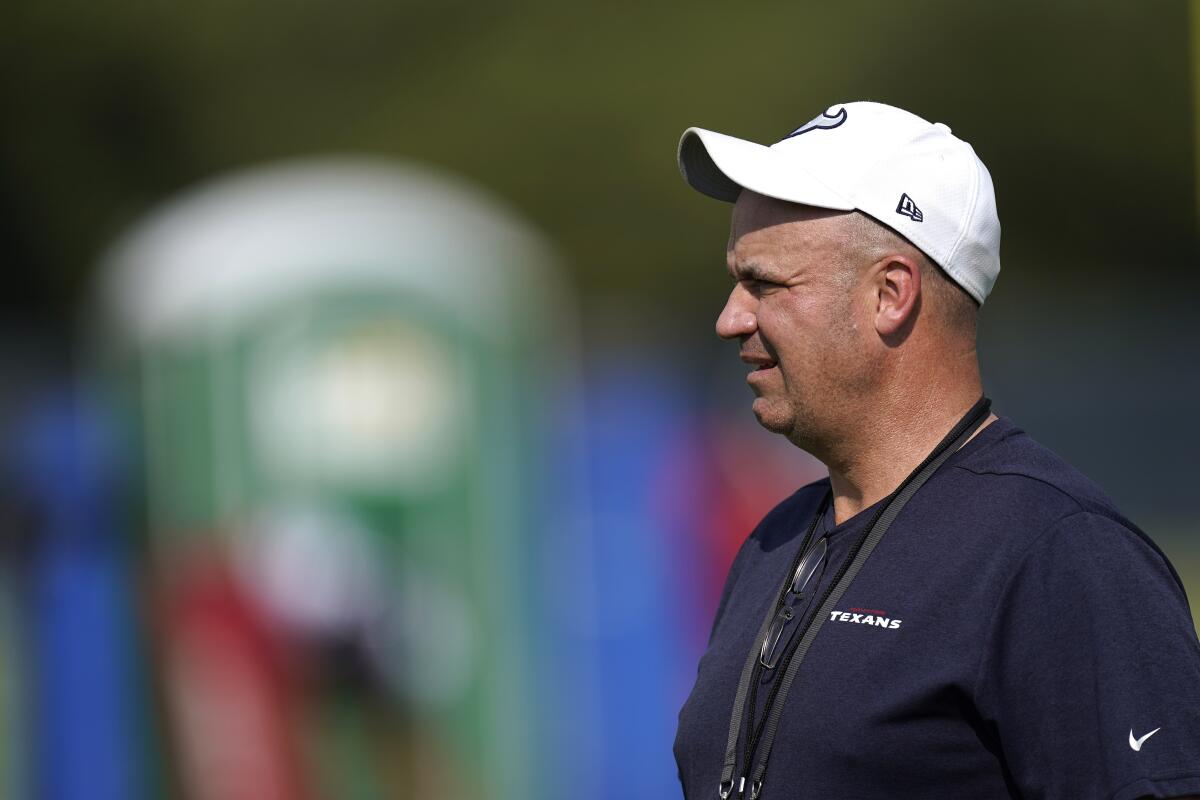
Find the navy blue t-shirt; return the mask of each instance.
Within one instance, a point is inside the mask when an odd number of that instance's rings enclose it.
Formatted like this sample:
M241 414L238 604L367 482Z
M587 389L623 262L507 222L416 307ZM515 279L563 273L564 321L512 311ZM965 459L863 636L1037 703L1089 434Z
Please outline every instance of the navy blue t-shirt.
M763 783L762 800L884 798L1040 798L1053 799L1171 797L1200 793L1200 649L1182 585L1161 550L1119 513L1099 488L1002 416L948 460L903 509L819 632L788 694ZM802 488L771 511L745 542L732 565L692 693L680 713L675 753L685 797L715 800L736 689L747 654L830 484L824 480ZM829 549L817 600L876 511L876 505L835 526L831 508L823 521ZM764 671L757 691L756 718L760 719L778 669ZM741 742L736 775L744 774ZM801 616L816 613L814 600Z

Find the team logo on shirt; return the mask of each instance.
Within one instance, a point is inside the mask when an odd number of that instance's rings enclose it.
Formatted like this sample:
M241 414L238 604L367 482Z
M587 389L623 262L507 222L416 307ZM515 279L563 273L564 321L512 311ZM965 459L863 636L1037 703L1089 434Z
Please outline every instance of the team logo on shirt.
M901 626L902 620L890 617L883 610L854 607L846 611L835 610L831 612L830 622L843 622L860 624L889 629L896 629Z

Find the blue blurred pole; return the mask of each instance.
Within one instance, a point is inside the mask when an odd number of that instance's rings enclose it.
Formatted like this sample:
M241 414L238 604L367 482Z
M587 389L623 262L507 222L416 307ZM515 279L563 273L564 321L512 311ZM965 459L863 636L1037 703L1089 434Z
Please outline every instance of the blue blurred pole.
M33 508L36 525L24 587L33 717L32 779L36 796L48 800L135 800L144 796L139 751L142 745L134 684L134 634L127 544L114 529L112 499L117 466L111 434L101 414L69 389L43 400L28 416L15 440L18 484Z
M553 633L558 682L553 691L562 700L546 710L560 721L555 741L576 774L570 793L577 800L619 797L637 800L677 797L680 793L672 751L677 711L683 701L681 675L688 671L690 611L677 589L689 569L690 553L673 550L660 496L669 452L677 445L693 412L684 388L664 379L658 364L640 362L624 353L615 364L597 367L587 381L586 418L587 487L591 512L590 532L576 531L555 549L557 561L549 572L559 584L548 596L560 611Z

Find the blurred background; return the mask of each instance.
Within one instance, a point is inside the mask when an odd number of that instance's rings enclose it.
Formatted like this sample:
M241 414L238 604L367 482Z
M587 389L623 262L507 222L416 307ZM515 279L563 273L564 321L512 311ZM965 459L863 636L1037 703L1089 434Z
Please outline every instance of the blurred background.
M1175 2L727 4L443 3L19 3L0 27L0 248L7 268L0 328L0 796L18 798L654 798L679 796L670 744L730 559L761 513L824 469L755 426L735 349L711 331L729 286L723 263L729 208L688 190L674 165L675 142L690 124L770 143L839 100L879 99L950 124L990 166L1004 228L1003 274L982 315L980 346L987 390L997 408L1094 478L1170 554L1200 609L1198 337L1191 283L1197 266L1200 4Z

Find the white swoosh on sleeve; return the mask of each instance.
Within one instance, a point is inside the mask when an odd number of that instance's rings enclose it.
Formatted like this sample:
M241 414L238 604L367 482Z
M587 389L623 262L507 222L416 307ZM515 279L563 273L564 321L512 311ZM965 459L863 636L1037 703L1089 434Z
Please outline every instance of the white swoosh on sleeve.
M1160 730L1162 728L1157 728L1147 733L1139 738L1134 738L1132 727L1129 733L1129 745L1135 752L1140 750L1144 742Z

